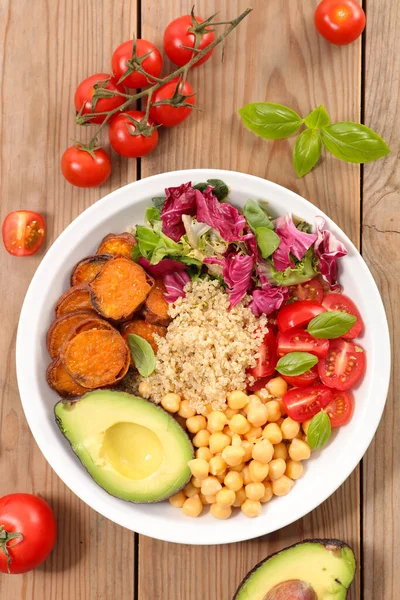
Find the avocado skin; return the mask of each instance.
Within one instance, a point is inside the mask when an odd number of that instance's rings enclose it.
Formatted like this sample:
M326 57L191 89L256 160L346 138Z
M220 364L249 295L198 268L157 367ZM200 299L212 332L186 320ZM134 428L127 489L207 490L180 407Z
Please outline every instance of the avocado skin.
M246 582L249 580L253 573L265 563L272 558L286 551L294 548L301 545L311 543L315 544L319 544L323 546L328 550L336 549L349 548L353 554L355 562L355 570L357 567L357 563L353 549L349 545L342 541L337 539L306 539L301 542L291 545L276 552L271 554L261 561L254 566L248 573L242 581L239 586L232 600L240 600L239 595Z
M55 405L53 409L56 423L64 437L67 441L72 451L90 477L92 478L92 476L84 463L78 455L74 451L72 442L68 438L62 426L62 421L58 416L56 412L57 405L68 405L72 406L82 400L88 395L92 393L92 391L88 391L88 393L72 400L60 399ZM168 494L156 500L141 501L129 500L122 498L103 487L99 486L110 496L135 504L151 504L166 501L172 494ZM188 433L175 418L176 424L187 439L192 449L193 457L195 456L194 448L190 437ZM155 408L173 418L173 416L160 406L148 400L141 398L140 399L153 404ZM189 482L191 478L191 474L189 474L188 478L178 489L174 490L173 495L174 495L183 489ZM126 396L135 396L126 392L120 392L117 390L111 390Z

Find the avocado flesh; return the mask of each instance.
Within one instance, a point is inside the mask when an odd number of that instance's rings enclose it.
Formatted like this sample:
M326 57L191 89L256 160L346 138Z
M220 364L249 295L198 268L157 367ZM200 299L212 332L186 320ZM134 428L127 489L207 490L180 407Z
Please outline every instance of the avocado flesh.
M161 501L176 493L186 484L190 477L188 462L194 457L192 445L187 435L174 418L160 407L143 399L126 393L108 390L97 390L86 394L79 400L72 402L59 402L55 407L56 421L75 453L94 480L109 493L124 500L140 503Z
M300 580L309 583L316 593L318 600L342 600L346 598L347 590L353 580L356 566L354 554L350 547L342 543L332 540L315 540L297 544L269 557L257 565L247 576L237 591L234 600L262 600L270 590L280 583L291 580Z

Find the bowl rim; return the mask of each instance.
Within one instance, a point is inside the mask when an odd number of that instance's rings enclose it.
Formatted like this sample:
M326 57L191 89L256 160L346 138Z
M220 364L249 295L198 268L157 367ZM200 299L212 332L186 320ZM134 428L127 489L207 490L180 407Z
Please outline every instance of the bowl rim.
M316 206L298 194L283 186L260 177L237 171L209 168L211 169L189 169L164 172L132 182L111 192L87 208L69 224L53 243L39 265L28 288L21 310L16 339L16 365L18 386L24 413L33 436L42 453L52 468L71 491L98 513L119 525L143 535L168 542L196 545L209 545L230 543L249 540L285 527L304 517L324 502L339 488L355 469L367 450L379 425L385 405L390 381L391 353L389 330L385 311L381 296L374 279L364 260L353 243L338 225ZM383 328L381 333L386 342L380 352L383 356L383 371L380 376L382 404L376 418L364 431L364 437L357 447L356 460L348 460L342 473L322 496L317 494L310 501L306 508L299 511L294 518L288 516L281 521L278 528L259 527L255 529L231 527L231 532L222 539L216 539L216 535L202 536L200 540L190 541L179 531L171 530L166 534L156 526L146 527L145 520L138 520L134 528L112 507L95 505L88 492L75 483L73 476L63 471L46 443L44 433L36 426L34 418L34 408L30 400L31 391L29 382L24 373L24 362L26 358L24 351L23 331L29 324L29 315L31 304L35 302L35 296L42 273L45 269L48 260L63 247L64 240L68 237L70 232L93 213L97 225L109 219L113 214L139 202L146 194L146 188L149 184L160 183L160 187L165 187L165 177L182 177L181 181L202 180L211 178L252 180L261 185L266 185L277 194L288 194L301 205L309 205L325 219L328 225L340 230L341 237L347 248L357 255L359 266L375 293L375 299L378 303ZM124 198L117 203L112 204L112 199L129 190L134 190L136 194L125 194ZM106 205L114 207L114 211L108 208L100 218L102 208Z

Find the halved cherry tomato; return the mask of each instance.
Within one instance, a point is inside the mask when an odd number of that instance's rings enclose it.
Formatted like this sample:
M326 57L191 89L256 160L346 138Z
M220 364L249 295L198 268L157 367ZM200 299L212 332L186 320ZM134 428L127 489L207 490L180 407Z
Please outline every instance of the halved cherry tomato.
M300 375L293 376L279 375L290 385L296 387L302 387L310 385L318 380L318 368L316 364L313 368Z
M165 52L172 62L179 66L187 64L194 54L190 48L193 48L195 44L195 35L191 30L193 27L192 15L184 15L171 21L165 30L163 43ZM204 27L198 48L198 50L202 50L214 41L214 34L211 27ZM197 62L194 66L198 66L208 60L212 54L212 50ZM204 20L196 16L195 19L199 25Z
M332 390L325 386L320 384L314 384L309 386L300 388L294 388L289 391L282 397L282 401L286 409L288 416L294 420L300 422L310 419L322 409L326 407L332 400Z
M38 213L31 211L20 210L9 213L5 218L2 227L2 236L4 245L8 253L14 256L29 256L37 252L42 245L44 241L46 229L45 222L42 216Z
M324 295L323 287L320 281L316 278L309 281L295 285L289 286L289 291L291 298L298 300L310 300L315 301L321 303Z
M270 380L272 378L273 374L269 376L258 379L251 385L247 385L247 390L254 393L255 392L260 390L263 389Z
M330 341L327 357L318 362L318 370L321 381L327 386L341 391L346 390L354 385L359 381L365 372L366 364L366 353L358 344L341 339L335 339Z
M278 327L281 332L284 332L295 327L300 327L309 323L310 320L316 316L326 311L326 309L318 302L311 300L299 300L285 306L279 311L277 319Z
M152 83L154 83L154 79L148 78L135 68L141 66L144 71L151 76L158 78L162 69L162 57L160 52L156 46L147 40L141 39L136 39L136 55L138 60L131 64L132 53L133 49L133 40L126 41L116 48L112 57L112 71L117 82L122 78L121 84L129 88L137 89L146 87ZM148 55L144 60L143 55ZM127 71L131 72L126 76Z
M343 294L331 293L324 298L322 304L327 311L341 311L356 316L357 320L351 329L347 333L342 336L345 339L353 339L361 334L364 328L362 318L356 306L352 300Z
M318 339L313 337L305 330L298 328L294 328L282 333L281 331L277 337L277 352L278 356L282 356L290 352L307 352L313 354L319 358L323 358L327 355L329 347L329 341L324 339Z
M357 0L322 0L315 11L315 25L319 33L330 42L337 45L343 45L348 44L354 41L360 36L364 29L366 20L365 13Z
M257 379L264 378L270 375L274 372L277 363L276 344L276 340L272 331L268 330L258 351L259 356L255 367L248 369L247 373Z
M82 115L101 113L110 111L122 105L127 100L123 96L115 95L108 98L100 98L96 103L94 109L92 109L92 98L95 92L94 85L103 83L109 79L108 83L104 84L105 89L122 93L126 93L123 85L118 85L116 79L108 74L104 73L98 73L87 78L80 83L75 91L74 102L77 113L81 112ZM89 123L102 123L105 119L107 115L99 115L90 119Z
M346 424L351 418L353 411L353 395L349 392L337 390L332 390L333 394L333 400L326 406L325 410L330 417L332 428Z

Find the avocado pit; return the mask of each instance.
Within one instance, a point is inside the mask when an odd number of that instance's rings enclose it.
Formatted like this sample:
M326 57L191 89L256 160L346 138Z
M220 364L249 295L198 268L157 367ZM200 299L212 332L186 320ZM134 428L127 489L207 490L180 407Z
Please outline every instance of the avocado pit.
M301 580L288 580L280 583L275 586L264 596L263 600L318 600L316 593L310 584Z

